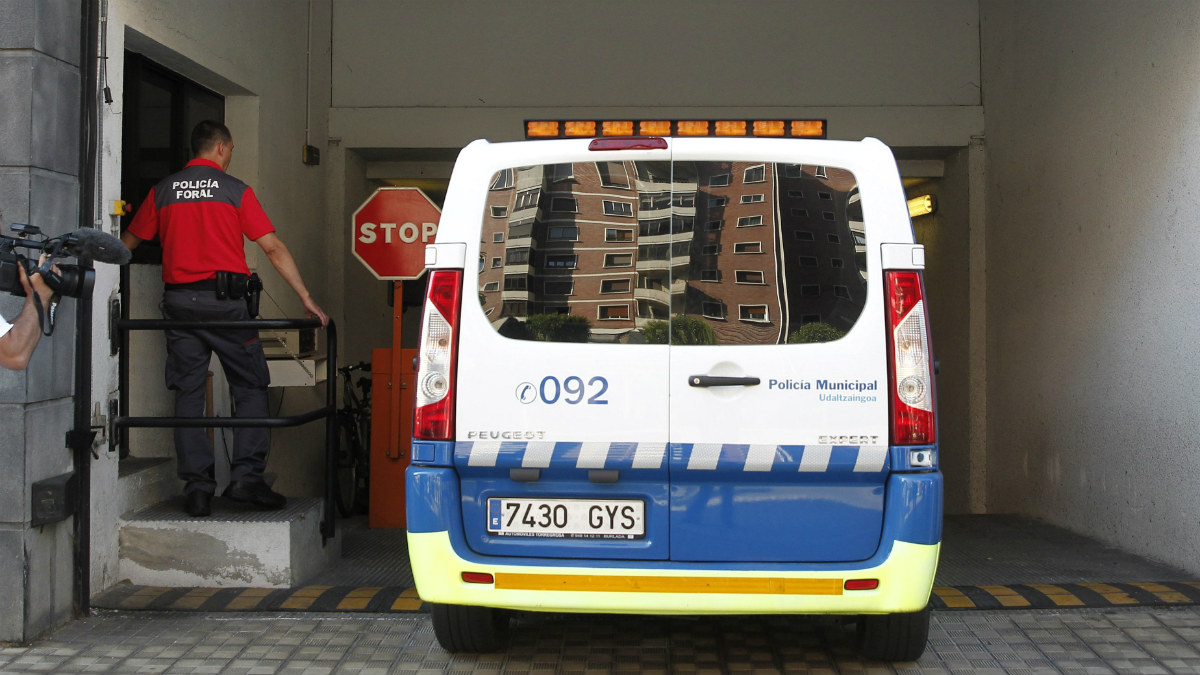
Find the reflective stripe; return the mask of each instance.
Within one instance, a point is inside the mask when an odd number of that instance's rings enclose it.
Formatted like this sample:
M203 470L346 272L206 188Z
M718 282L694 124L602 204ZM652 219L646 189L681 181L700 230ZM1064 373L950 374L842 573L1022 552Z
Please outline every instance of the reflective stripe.
M677 593L696 594L719 593L790 595L843 595L843 580L838 578L736 577L722 577L627 575L552 574L498 572L495 576L495 588L503 590L562 591L617 593Z
M888 470L890 449L886 446L777 445L759 444L682 443L669 445L673 454L690 471L738 471L751 472L796 471L807 473L845 472L880 473ZM662 469L668 447L667 443L508 441L465 441L457 444L455 453L471 467L507 467L544 468L569 466L580 469Z
M555 443L551 442L530 442L525 450L521 465L528 468L546 468L550 467Z
M883 469L888 449L886 446L860 446L856 464L854 468L854 472L878 472Z
M799 469L800 472L824 472L827 470L832 451L832 446L826 445L813 445L811 446L804 446Z
M501 443L488 443L478 442L476 443L465 443L465 449L469 454L469 460L468 464L471 466L495 466Z
M582 443L576 464L576 467L582 469L603 469L607 460L610 447L608 443L600 442Z
M751 445L748 450L744 470L749 472L760 471L770 471L776 459L776 453L778 446L772 445Z
M633 469L657 469L661 468L666 449L666 443L642 443L636 445L633 463Z
M712 470L716 469L720 458L722 446L721 444L693 444L691 454L687 466L687 470Z

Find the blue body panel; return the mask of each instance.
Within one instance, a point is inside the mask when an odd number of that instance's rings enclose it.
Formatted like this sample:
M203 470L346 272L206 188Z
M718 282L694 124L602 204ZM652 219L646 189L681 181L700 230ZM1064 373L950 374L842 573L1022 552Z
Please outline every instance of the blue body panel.
M483 485L494 493L506 478L474 479L461 477L462 466L435 465L436 460L454 457L454 443L434 443L418 441L414 443L414 458L427 458L428 464L415 462L407 471L408 526L411 532L448 531L458 556L482 564L513 564L582 567L630 567L686 569L794 570L809 569L865 569L885 561L895 540L927 545L940 542L942 514L942 476L936 469L913 473L867 472L881 483L871 488L871 478L861 477L861 484L851 480L841 488L871 490L871 499L880 501L881 525L875 531L875 547L865 558L836 559L798 546L800 554L788 560L776 555L766 560L749 560L738 555L712 556L706 560L662 560L655 545L662 537L675 538L674 523L666 534L648 519L648 536L641 548L632 545L619 554L603 550L624 542L605 539L596 549L594 540L538 540L486 542L485 503L476 489ZM810 507L833 523L820 525L826 537L835 537L837 527L849 527L851 507L843 502L831 506L799 500L785 500L762 512L764 520L754 537L772 536L781 543L780 524ZM592 485L583 471L583 487L577 479L570 481L572 490L628 494L630 490L617 484ZM534 494L533 483L510 483L512 494L523 496ZM695 507L701 520L719 518L720 509ZM910 448L894 448L887 452L889 465L903 452L906 456ZM757 492L747 486L739 490L742 502L751 501ZM768 483L775 472L773 468L755 477ZM836 502L838 493L821 491L821 498ZM561 484L550 471L546 480ZM735 547L722 545L720 552L728 553ZM526 552L522 545L535 547L537 552ZM643 486L647 495L652 492L648 481ZM459 486L473 485L467 494ZM659 493L655 493L653 508L657 508ZM479 523L475 526L464 528L464 523ZM804 491L803 483L793 489ZM720 536L731 535L726 528ZM686 509L679 516L686 519Z
M671 560L684 561L826 562L869 559L879 547L884 505L884 484L889 470L887 449L852 446L780 446L755 449L747 445L695 446L691 444L671 444ZM714 538L722 543L714 547Z

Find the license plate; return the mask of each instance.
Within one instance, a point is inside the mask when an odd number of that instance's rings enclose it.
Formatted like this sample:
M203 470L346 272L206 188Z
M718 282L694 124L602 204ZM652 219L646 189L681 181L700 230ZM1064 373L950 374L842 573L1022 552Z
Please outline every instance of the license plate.
M644 502L636 499L620 500L489 498L487 530L490 534L500 536L586 539L637 539L645 536Z

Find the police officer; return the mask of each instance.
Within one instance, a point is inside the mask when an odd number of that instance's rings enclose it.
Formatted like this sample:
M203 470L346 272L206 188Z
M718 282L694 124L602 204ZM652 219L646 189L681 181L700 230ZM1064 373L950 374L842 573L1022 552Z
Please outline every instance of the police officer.
M143 241L159 237L163 250L163 316L175 320L234 320L250 318L239 289L244 289L249 272L243 250L243 236L257 243L278 272L298 296L309 317L318 317L324 326L329 319L308 292L290 252L278 236L250 186L227 174L234 146L229 129L222 123L202 120L191 133L191 148L194 158L181 171L166 178L153 187L121 239L131 250ZM168 388L175 391L175 416L196 418L204 413L205 384L211 353L216 351L233 394L235 417L268 417L267 390L269 375L263 350L254 329L230 330L167 330L166 380ZM283 509L287 500L263 482L269 439L266 428L236 428L230 482L224 496L265 509ZM177 475L185 482L185 511L192 516L209 516L215 487L213 454L203 428L176 428Z

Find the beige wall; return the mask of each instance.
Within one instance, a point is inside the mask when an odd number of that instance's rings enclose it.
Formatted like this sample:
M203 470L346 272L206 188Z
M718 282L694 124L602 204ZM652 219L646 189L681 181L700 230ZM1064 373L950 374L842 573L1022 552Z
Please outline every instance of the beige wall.
M108 0L106 84L112 88L114 103L100 106L101 140L98 210L106 214L116 199L140 201L145 196L120 194L122 132L123 50L137 51L226 97L227 122L235 136L236 152L229 172L251 184L299 265L305 281L319 303L334 313L340 308L341 261L328 255L328 239L334 226L326 219L326 166L311 167L301 164L302 147L307 141L325 152L328 135L330 1L270 2L155 0ZM93 467L93 546L92 589L98 592L116 583L116 525L122 510L178 492L178 481L157 482L142 475L118 476L117 453L102 450ZM274 433L268 471L279 475L277 486L289 496L319 493L324 435L319 423ZM132 352L130 411L133 415L171 415L172 398L163 385L163 352L161 334L141 334ZM249 263L263 275L268 295L261 300L263 317L303 317L299 301L253 244L249 244ZM132 318L157 318L161 286L156 268L138 268L130 285ZM272 390L272 412L288 416L322 406L323 387ZM174 456L170 433L156 430L134 434L129 446L136 457ZM97 346L94 400L117 390L115 360L107 357L107 344ZM97 316L107 316L106 303L118 280L107 274L96 283Z
M827 116L833 137L857 139L870 134L893 144L918 146L965 145L970 134L982 132L979 85L977 3L939 0L898 3L876 0L855 3L770 1L745 4L711 1L564 3L545 0L452 3L384 0L335 0L331 132L346 148L461 147L473 139L519 140L524 118L597 115L728 116Z
M934 0L898 3L875 0L860 3L767 1L747 4L717 0L668 1L612 0L601 3L565 3L554 0L518 0L510 3L371 0L336 0L333 103L337 107L576 107L597 105L646 108L712 106L970 106L979 104L977 10L973 2Z
M988 0L982 4L983 83L987 109L988 261L988 510L1029 514L1199 572L1200 438L1196 400L1200 366L1193 344L1200 327L1195 256L1200 247L1200 181L1196 171L1200 123L1200 4L1189 2L1091 2L1084 11L1074 2Z

